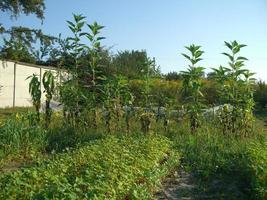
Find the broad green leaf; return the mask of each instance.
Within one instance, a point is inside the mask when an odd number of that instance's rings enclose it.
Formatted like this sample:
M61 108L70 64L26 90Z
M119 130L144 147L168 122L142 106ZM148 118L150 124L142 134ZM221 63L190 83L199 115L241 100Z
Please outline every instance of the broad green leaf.
M180 54L182 55L189 60L191 60L190 56L187 55L183 53Z

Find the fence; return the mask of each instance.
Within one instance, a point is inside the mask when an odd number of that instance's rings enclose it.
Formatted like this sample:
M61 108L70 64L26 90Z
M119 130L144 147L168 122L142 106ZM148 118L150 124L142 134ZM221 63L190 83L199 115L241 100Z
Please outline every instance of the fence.
M26 78L30 76L35 73L39 78L41 80L45 71L51 71L57 75L56 81L57 83L61 82L62 77L61 73L65 73L55 68L24 63L21 62L7 61L0 60L0 108L11 107L25 107L32 106L31 97L29 93L29 84L30 80ZM42 102L44 102L45 98L44 94L42 94ZM43 92L43 86L41 81L41 89Z

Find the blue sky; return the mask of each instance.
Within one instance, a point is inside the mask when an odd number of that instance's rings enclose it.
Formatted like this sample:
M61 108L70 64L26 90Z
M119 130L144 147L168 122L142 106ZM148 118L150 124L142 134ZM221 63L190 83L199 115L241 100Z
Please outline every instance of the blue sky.
M256 77L267 81L267 0L261 0L164 0L87 0L45 0L46 4L45 19L43 24L33 16L21 16L15 21L10 20L8 15L1 13L0 20L5 26L21 25L43 29L45 33L56 35L60 33L67 37L70 33L67 27L66 20L72 20L72 13L80 13L86 16L89 23L96 21L105 26L103 34L107 39L102 43L108 47L113 46L112 51L115 52L118 50L145 49L150 57L155 57L157 62L161 67L162 72L177 71L183 70L187 67L187 63L180 53L185 52L184 46L194 43L202 46L205 53L200 65L208 69L205 71L210 71L209 67L215 67L227 64L227 59L220 53L227 50L224 46L224 41L229 41L236 40L241 43L249 45L241 51L242 55L248 57L247 68L257 73Z

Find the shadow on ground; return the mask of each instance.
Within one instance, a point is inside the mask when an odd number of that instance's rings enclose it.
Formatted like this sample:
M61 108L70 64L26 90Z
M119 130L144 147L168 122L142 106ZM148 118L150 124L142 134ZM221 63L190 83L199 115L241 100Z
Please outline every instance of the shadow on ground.
M213 177L212 180L206 181L200 183L191 173L184 171L180 170L173 173L173 174L165 179L162 184L162 190L155 194L155 199L160 200L220 200L240 200L240 199L244 200L249 199L241 189L240 187L240 183L237 182L234 177Z

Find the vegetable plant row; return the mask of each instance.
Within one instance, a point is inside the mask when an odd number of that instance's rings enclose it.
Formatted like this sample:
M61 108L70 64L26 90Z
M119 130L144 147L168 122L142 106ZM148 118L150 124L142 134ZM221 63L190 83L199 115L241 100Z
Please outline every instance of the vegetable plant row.
M179 155L175 152L170 152L171 143L166 137L160 136L144 136L137 136L119 137L111 136L106 138L64 154L59 154L54 158L47 161L39 166L20 170L13 173L4 174L0 176L0 199L125 199L149 199L153 191L159 183L160 179L168 173L170 169L179 164Z

